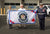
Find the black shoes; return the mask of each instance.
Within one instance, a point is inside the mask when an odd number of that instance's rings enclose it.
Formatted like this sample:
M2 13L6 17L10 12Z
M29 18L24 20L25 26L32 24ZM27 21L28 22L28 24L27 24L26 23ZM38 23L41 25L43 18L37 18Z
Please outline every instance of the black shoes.
M46 30L44 29L39 29L42 30Z
M17 27L20 29L26 29L28 27Z
M9 29L12 29L13 28L11 23L10 25L9 23Z
M12 27L9 27L9 29L12 29Z

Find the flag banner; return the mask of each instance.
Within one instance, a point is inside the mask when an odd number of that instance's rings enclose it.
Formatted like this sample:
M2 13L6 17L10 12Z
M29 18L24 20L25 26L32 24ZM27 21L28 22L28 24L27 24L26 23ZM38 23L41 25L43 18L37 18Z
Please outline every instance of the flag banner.
M25 11L21 10L20 11L18 10L19 11L14 10L10 10L12 11L9 11L8 17L9 21L9 24L32 24L36 22L36 12L32 10L23 10Z

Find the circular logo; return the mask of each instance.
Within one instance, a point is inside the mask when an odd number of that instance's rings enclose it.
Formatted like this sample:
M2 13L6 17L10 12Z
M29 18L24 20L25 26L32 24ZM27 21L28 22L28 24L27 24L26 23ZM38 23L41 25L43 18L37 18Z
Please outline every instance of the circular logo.
M24 23L26 23L28 21L27 17L27 13L23 11L22 11L18 13L19 17L18 21L19 19L19 22Z

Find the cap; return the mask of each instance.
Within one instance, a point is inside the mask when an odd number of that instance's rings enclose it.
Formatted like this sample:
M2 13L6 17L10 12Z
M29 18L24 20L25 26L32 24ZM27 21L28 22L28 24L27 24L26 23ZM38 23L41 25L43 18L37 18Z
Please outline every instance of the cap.
M40 5L43 5L43 3L40 3Z

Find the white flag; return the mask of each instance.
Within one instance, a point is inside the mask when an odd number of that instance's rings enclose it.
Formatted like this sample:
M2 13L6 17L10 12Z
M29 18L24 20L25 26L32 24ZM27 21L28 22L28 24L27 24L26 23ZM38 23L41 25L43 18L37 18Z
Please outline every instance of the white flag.
M10 24L17 24L20 23L18 24L27 23L29 24L30 23L35 23L36 19L36 13L32 11L10 11L9 14L8 18L9 18L10 23L8 24L12 23Z

